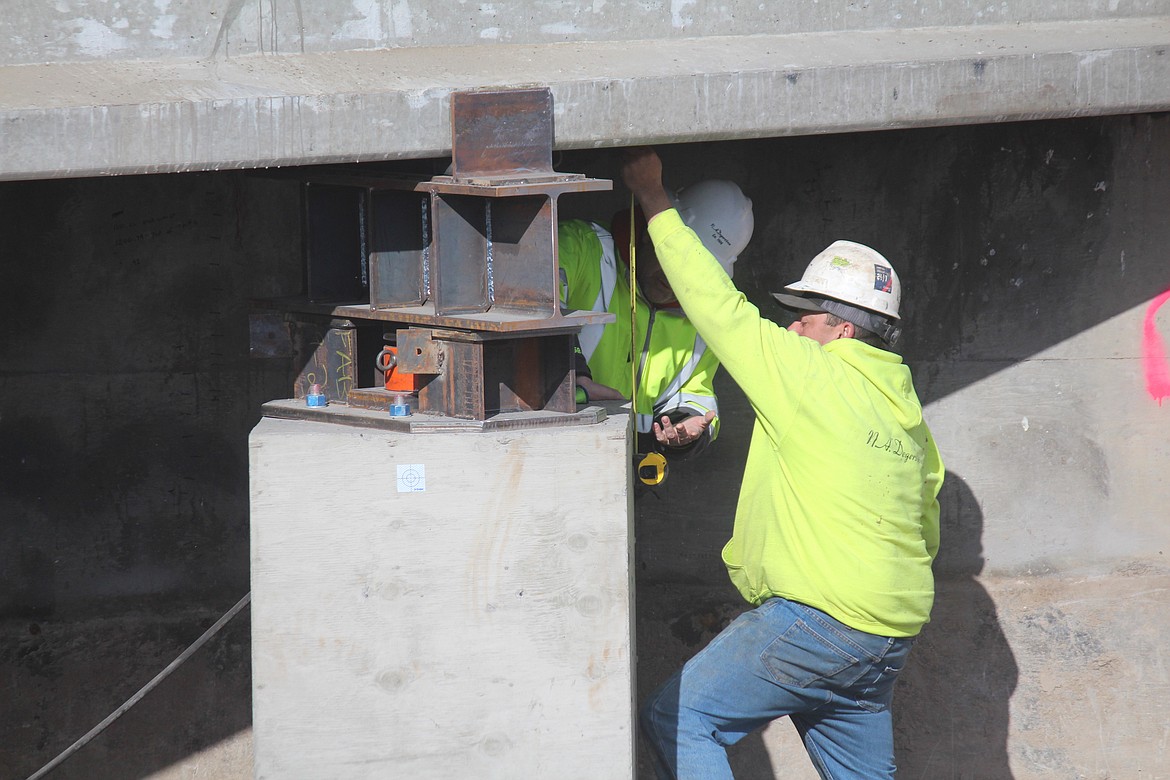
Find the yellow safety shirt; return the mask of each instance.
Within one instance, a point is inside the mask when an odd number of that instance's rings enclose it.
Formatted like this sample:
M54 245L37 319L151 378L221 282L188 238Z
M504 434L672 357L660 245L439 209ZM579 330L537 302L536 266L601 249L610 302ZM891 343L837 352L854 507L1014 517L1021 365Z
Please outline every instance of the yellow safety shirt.
M585 326L580 333L580 344L594 381L614 388L630 399L632 376L629 270L616 254L612 236L603 226L579 220L568 220L559 224L558 247L561 301L568 309L612 313L617 321L604 325ZM718 369L718 360L680 308L660 308L649 305L639 294L635 302L638 351L638 388L637 405L639 412L638 431L649 432L653 420L677 410L702 416L707 410L719 411L712 381ZM718 435L718 416L707 429L711 441Z

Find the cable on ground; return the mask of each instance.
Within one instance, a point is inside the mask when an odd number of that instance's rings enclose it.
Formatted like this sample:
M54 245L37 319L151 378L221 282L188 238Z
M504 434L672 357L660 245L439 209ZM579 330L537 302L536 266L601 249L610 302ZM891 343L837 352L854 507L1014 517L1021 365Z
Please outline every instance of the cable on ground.
M187 660L237 614L245 606L250 602L251 595L250 591L242 598L181 654L128 700L82 737L43 767L28 778L28 780L39 780L84 746L138 702L151 690Z

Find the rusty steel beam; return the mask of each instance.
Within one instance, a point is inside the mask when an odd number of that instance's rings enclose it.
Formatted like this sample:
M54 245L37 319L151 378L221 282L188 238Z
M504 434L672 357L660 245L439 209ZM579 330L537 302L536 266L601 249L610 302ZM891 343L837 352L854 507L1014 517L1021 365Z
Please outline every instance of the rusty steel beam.
M399 370L417 375L420 386L418 407L420 412L441 414L457 418L481 420L504 412L553 411L570 413L576 410L573 388L575 381L572 359L573 333L523 337L499 337L469 332L413 328L397 331Z
M456 180L517 178L526 174L552 174L552 151L554 138L552 94L549 88L506 90L480 90L451 93L450 106L452 137L452 175Z
M551 90L544 88L455 92L451 98L452 160L450 174L428 178L324 171L305 183L307 300L293 306L307 312L410 325L397 333L399 370L419 376L418 411L477 421L507 413L546 412L575 413L572 339L583 325L611 322L613 315L562 311L559 300L558 261L558 199L563 194L612 189L612 182L552 170L553 118ZM355 395L356 404L376 403L384 394ZM354 354L352 345L338 354Z

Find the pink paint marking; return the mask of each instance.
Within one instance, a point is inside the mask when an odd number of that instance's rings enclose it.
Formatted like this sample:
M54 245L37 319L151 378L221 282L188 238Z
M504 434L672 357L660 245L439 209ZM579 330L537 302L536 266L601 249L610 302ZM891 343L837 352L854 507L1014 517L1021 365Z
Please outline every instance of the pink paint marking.
M1170 397L1170 366L1162 339L1157 329L1156 314L1160 307L1170 299L1170 289L1152 301L1145 316L1143 332L1143 357L1148 393L1161 405L1163 400Z

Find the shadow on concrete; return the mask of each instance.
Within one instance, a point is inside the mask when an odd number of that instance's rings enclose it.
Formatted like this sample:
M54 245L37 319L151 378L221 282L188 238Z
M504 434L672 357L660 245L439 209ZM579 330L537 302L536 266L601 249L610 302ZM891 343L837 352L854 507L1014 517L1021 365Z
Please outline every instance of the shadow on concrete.
M736 617L750 607L729 585L722 591L701 585L678 585L652 584L638 587L636 592L637 702L639 708L655 690L705 646ZM757 732L742 741L728 754L735 776L744 780L772 778L770 759ZM648 744L639 734L637 746L637 780L656 780Z
M897 767L901 776L917 778L951 777L958 767L964 773L977 766L980 780L1012 780L1007 745L1010 721L1009 704L1018 680L1018 667L998 619L996 605L977 579L984 565L982 545L983 517L977 499L959 474L948 474L941 493L941 547L935 563L936 595L931 621L924 629L897 684L893 708Z
M198 606L179 607L173 604L166 608L147 607L107 617L83 619L9 620L0 623L0 679L4 680L7 720L20 725L20 733L0 747L0 777L23 780L44 767L119 708L188 648L221 616ZM138 702L45 775L46 780L123 780L142 777L191 776L230 778L251 776L250 737L237 748L201 758L197 754L251 727L250 611L245 608ZM186 760L186 770L168 776L166 768Z

